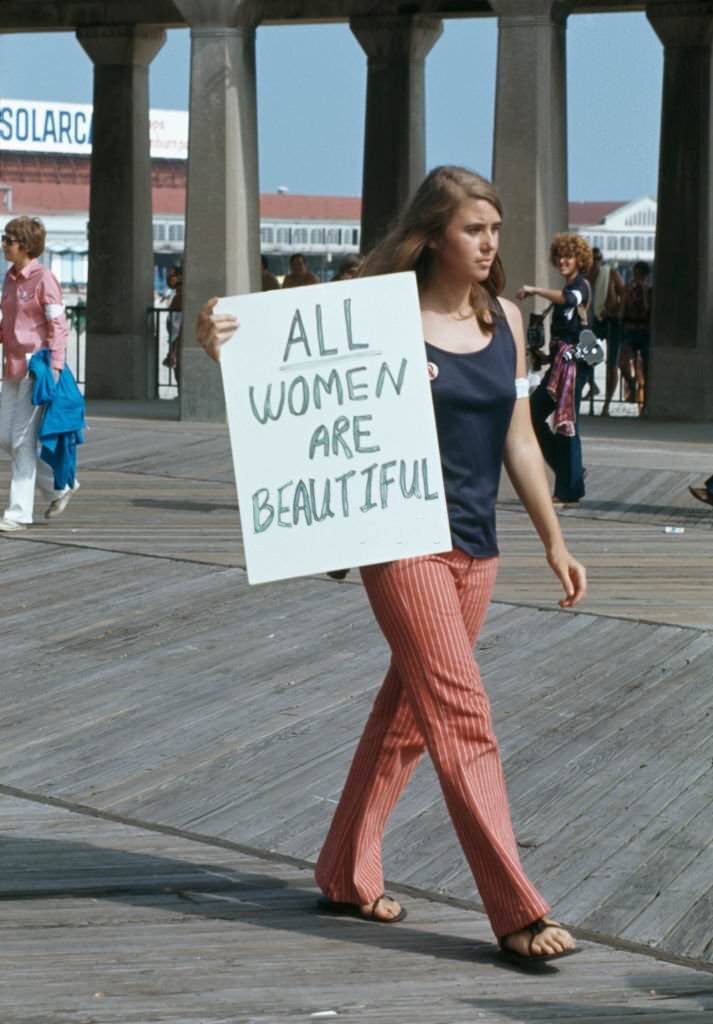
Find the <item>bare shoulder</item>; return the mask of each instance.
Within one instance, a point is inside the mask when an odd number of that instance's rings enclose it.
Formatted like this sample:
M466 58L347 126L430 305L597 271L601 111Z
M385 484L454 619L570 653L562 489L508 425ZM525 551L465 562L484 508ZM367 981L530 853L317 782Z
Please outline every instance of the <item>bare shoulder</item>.
M520 315L520 310L515 302L502 296L498 296L498 300L504 311L510 315L515 314Z
M509 325L516 339L522 334L523 326L522 314L518 306L512 300L500 297L499 301Z
M513 337L516 355L516 376L522 377L527 375L527 367L525 349L525 340L523 323L521 311L515 303L501 297L500 302Z

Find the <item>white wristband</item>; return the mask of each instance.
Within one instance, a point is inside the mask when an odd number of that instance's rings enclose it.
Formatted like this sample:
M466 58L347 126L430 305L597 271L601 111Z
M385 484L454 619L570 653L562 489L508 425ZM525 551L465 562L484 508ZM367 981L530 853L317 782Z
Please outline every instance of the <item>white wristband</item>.
M526 377L515 378L516 399L524 398L528 398L530 389L529 379Z

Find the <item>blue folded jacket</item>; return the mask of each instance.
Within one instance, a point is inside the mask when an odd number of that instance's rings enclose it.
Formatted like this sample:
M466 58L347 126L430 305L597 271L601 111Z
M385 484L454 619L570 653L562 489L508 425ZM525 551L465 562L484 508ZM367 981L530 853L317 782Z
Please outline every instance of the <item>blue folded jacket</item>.
M34 378L32 403L45 406L39 433L41 447L40 456L53 470L55 488L60 491L75 485L77 460L76 447L84 441L83 432L85 428L85 402L71 371L66 365L60 374L59 380L55 381L50 364L51 352L44 348L37 351L30 360L29 371Z

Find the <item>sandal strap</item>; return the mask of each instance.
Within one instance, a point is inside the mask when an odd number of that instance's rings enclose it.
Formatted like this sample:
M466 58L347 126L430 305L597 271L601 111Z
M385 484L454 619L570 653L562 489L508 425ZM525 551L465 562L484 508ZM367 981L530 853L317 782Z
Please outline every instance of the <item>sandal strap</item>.
M531 936L528 946L528 954L532 956L532 947L536 937L549 928L555 927L558 928L562 926L559 923L554 921L546 921L542 918L537 920L526 926L526 930L530 932Z
M369 907L369 914L374 917L376 913L376 908L379 903L385 898L385 894L381 894L381 895L377 897Z

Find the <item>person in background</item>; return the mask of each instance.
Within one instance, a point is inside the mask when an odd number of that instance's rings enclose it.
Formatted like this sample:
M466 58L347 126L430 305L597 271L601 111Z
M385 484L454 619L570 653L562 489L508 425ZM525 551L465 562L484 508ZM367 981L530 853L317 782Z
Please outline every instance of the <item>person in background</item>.
M261 291L279 290L280 286L279 282L275 275L270 271L268 261L266 255L261 255L261 272L262 276L261 281Z
M351 279L357 277L363 263L363 257L356 254L351 254L342 259L332 280L335 282Z
M620 362L621 370L628 388L628 397L631 402L638 402L642 411L645 405L646 383L648 374L652 291L649 280L650 268L646 261L639 261L634 264L632 277L625 289L622 308L623 342Z
M516 294L519 300L536 295L549 301L553 308L549 357L550 368L530 398L533 423L544 457L555 474L553 502L558 509L573 506L584 496L585 490L579 422L579 409L582 391L588 376L588 367L573 357L581 331L587 324L587 310L591 302L591 288L586 277L592 263L592 251L585 239L573 233L558 233L552 240L549 259L565 281L561 290L537 285L523 285ZM548 424L548 418L554 413L553 430Z
M624 283L618 272L608 263L603 261L602 252L597 246L592 251L592 265L588 275L588 280L592 289L592 329L597 338L606 341L606 372L605 399L600 414L604 416L609 415L611 401L615 392L618 381L618 366L621 338L621 310L624 293Z
M387 819L424 752L430 753L452 820L504 957L525 967L576 953L573 935L550 917L548 904L524 873L513 831L501 761L487 697L472 650L493 593L498 559L495 518L498 483L503 461L545 547L549 564L566 592L560 606L573 607L586 593L586 572L567 549L550 499L544 466L530 420L523 324L517 306L500 297L505 277L498 253L503 207L491 183L463 167L447 166L434 169L420 186L392 232L367 256L360 277L414 270L419 292L423 335L437 427L453 548L447 552L364 566L360 571L372 609L391 650L391 663L364 730L316 867L316 879L325 896L318 905L321 912L354 916L384 927L403 920L407 911L385 894L380 845ZM234 316L213 314L217 298L203 305L197 324L197 340L214 359L219 359L220 345L240 328Z
M3 349L3 381L0 399L0 445L11 457L11 476L9 500L0 522L0 532L8 533L22 530L32 523L36 481L49 503L45 513L47 519L64 512L74 488L55 489L53 473L43 460L38 460L38 437L44 407L32 403L33 379L28 371L29 360L35 352L45 348L49 350L51 375L57 382L64 367L68 332L61 287L51 271L38 261L45 248L46 232L41 219L22 216L7 222L2 237L3 256L11 264L4 281L1 303L0 343Z
M183 315L183 275L181 266L172 266L167 276L167 284L173 292L168 308L167 328L168 332L168 353L162 364L172 369L177 383L180 383L180 345L182 333Z
M318 277L309 270L304 255L299 253L295 253L290 257L289 264L290 269L283 281L282 288L288 288L316 284L320 283Z

